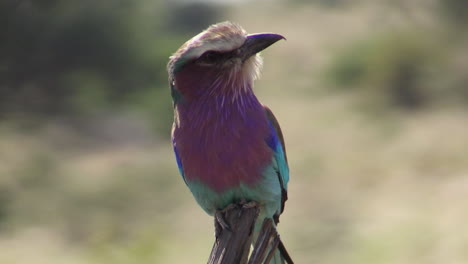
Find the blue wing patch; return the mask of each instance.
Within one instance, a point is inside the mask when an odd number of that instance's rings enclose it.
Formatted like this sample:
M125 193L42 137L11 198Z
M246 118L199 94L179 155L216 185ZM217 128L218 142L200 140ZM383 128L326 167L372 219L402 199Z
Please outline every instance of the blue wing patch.
M274 151L274 156L276 160L278 168L276 168L278 171L281 177L284 189L287 189L287 184L289 180L289 170L284 151L283 147L277 134L277 132L275 128L271 122L269 122L270 128L270 135L266 140L267 145Z
M279 144L279 140L276 134L276 132L271 122L269 122L270 130L270 135L267 137L266 142L268 146L276 152Z
M268 107L264 106L265 112L267 117L269 121L270 131L269 136L265 139L267 144L274 152L274 156L276 163L275 169L277 172L279 181L281 185L282 193L282 201L280 214L284 209L285 202L287 199L287 185L289 181L289 169L285 150L285 146L283 136L279 125L275 117L271 111ZM275 216L275 222L279 222L279 214Z
M184 176L183 168L182 163L177 150L176 145L173 139L172 144L173 142L173 148L177 164L179 171L185 183L187 184L187 183Z

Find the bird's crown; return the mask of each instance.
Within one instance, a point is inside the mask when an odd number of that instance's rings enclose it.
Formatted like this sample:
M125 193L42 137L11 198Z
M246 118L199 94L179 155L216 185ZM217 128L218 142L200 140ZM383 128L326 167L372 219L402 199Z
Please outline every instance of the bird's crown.
M228 21L220 23L211 26L199 34L195 36L183 44L170 58L168 66L168 70L170 74L173 74L189 61L196 59L208 51L221 52L226 52L234 50L242 46L246 39L247 33L240 25Z

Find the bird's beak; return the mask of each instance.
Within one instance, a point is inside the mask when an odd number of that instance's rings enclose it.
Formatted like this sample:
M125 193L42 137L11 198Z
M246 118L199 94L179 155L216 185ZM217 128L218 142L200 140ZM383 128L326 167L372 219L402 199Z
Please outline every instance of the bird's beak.
M239 54L243 61L247 60L249 58L259 52L265 49L276 42L282 39L286 39L284 37L278 34L268 33L261 33L259 34L253 34L247 35L246 41L244 43L240 48L240 54Z

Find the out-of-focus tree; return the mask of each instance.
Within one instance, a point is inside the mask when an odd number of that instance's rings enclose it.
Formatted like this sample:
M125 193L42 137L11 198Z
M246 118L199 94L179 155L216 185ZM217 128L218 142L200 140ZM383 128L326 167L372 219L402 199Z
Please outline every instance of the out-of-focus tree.
M468 1L462 0L439 0L439 3L442 8L441 9L446 18L458 26L462 27L466 27L466 23L468 22Z
M56 0L38 1L26 0L22 1L6 0L0 2L0 31L2 35L0 45L0 117L13 119L18 115L29 117L46 117L64 114L79 114L111 107L125 107L130 104L142 105L145 110L157 115L161 108L149 109L144 105L166 105L165 108L170 108L170 102L167 98L161 99L160 90L165 90L167 85L166 66L168 57L188 34L192 34L214 22L220 9L205 5L199 5L196 10L183 4L173 5L160 1L105 0L101 1L84 0L78 1L60 1ZM174 17L184 22L176 23ZM191 25L187 28L181 28L181 25ZM203 19L197 20L200 14Z
M394 105L406 109L413 109L421 107L434 99L435 92L430 83L437 77L430 75L434 68L443 66L439 64L442 51L441 47L427 36L416 31L408 31L410 32L390 33L379 36L375 36L346 47L334 59L327 69L326 76L329 82L338 87L349 89L357 88L364 92L362 97L373 105Z
M178 14L169 16L167 20L167 26L168 30L174 31L183 34L187 34L187 37L191 37L192 34L197 33L201 31L211 24L220 20L222 16L223 12L222 6L200 2L191 2L187 3L173 2L168 2L168 8L171 14Z

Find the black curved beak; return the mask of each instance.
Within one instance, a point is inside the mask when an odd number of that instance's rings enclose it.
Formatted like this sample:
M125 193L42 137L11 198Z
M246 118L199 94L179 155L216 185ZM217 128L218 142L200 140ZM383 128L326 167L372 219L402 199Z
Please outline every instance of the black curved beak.
M240 54L239 54L243 61L247 60L247 59L261 51L265 49L276 42L282 39L286 40L282 35L270 33L261 33L257 34L253 34L247 35L246 41L244 43L240 48Z

